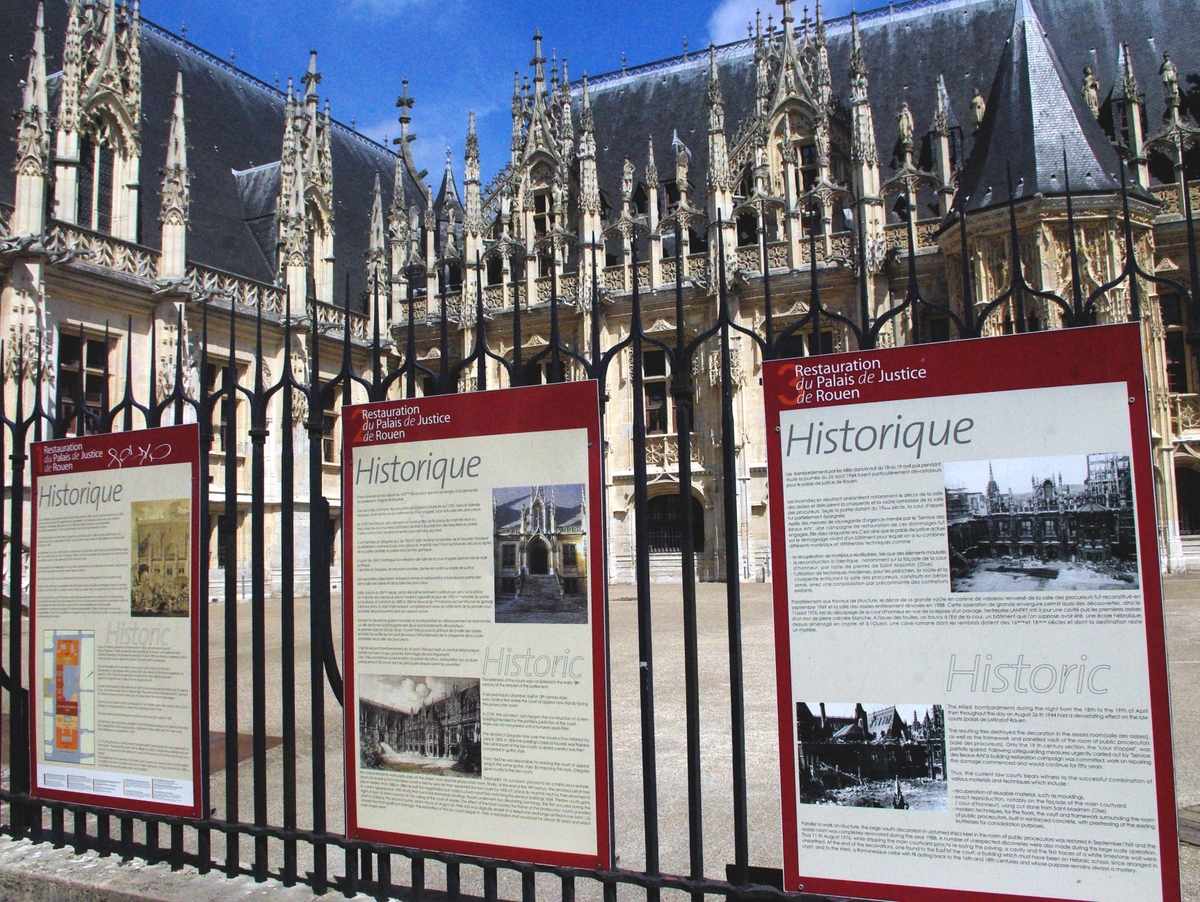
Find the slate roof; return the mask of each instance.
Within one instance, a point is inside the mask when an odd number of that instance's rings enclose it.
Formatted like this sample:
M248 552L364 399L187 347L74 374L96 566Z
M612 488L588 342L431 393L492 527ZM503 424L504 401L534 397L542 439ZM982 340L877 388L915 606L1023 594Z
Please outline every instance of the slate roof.
M285 97L281 92L143 19L142 24L142 80L140 244L159 248L160 170L165 161L176 71L183 71L191 194L188 260L199 264L265 282L275 281L273 216L278 189L278 163L281 156ZM335 300L342 304L348 273L352 304L359 309L366 286L365 264L375 175L380 174L385 210L391 201L397 155L337 122L332 135L335 241ZM10 136L15 135L12 115L20 103L19 81L25 75L37 0L4 0L0 5L0 121ZM48 72L59 70L67 16L67 0L46 0ZM0 182L0 203L13 203L14 180L6 163ZM415 174L405 167L407 197L425 199ZM10 161L14 152L11 138L0 158Z
M987 101L987 109L961 183L969 212L1007 202L1011 176L1013 197L1063 193L1069 176L1072 192L1119 190L1118 155L1097 120L1088 112L1080 91L1074 90L1029 1L1018 0L1012 29Z
M902 102L908 103L920 133L933 121L938 76L943 75L952 108L965 127L968 153L973 144L967 115L976 86L987 96L1000 68L1012 30L1018 0L916 0L859 15L859 25L870 82L869 92L884 180L891 175L888 163L897 135L895 116ZM1127 41L1143 94L1150 134L1158 129L1165 106L1157 69L1166 50L1178 66L1182 89L1200 113L1200 5L1192 0L1033 0L1033 7L1056 54L1070 105L1076 109L1084 65L1090 65L1101 80L1101 98L1110 92L1112 73L1116 72L1120 41ZM608 198L619 198L623 158L628 155L643 177L647 138L652 134L657 147L668 147L675 128L692 153L692 202L699 207L704 197L707 166L707 54L703 52L589 79L598 150L597 161L601 189ZM717 48L728 139L731 143L743 120L754 113L753 43L744 41ZM850 19L842 18L826 22L834 93L849 106ZM673 177L673 162L660 160L660 176ZM772 5L762 0L764 13Z

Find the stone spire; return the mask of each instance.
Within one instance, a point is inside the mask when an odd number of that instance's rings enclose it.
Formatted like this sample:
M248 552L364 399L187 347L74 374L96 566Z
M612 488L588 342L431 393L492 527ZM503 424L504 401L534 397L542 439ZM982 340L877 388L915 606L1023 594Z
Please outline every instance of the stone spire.
M851 14L852 43L850 77L851 85L852 119L852 160L865 167L878 169L878 155L873 118L868 96L868 71L863 53L856 13Z
M542 51L542 42L543 38L540 29L536 29L534 37L534 56L530 62L534 69L533 96L532 100L534 112L544 107L546 87L545 64L546 60Z
M539 29L534 36L535 51L531 63L534 68L534 80L531 103L526 111L528 116L528 126L523 146L523 152L514 157L514 165L519 164L521 158L527 159L536 151L545 151L557 162L563 161L563 149L562 136L553 109L553 99L546 89L545 70L545 59L542 53L542 36ZM514 142L517 137L514 120Z
M1128 43L1123 41L1119 49L1118 70L1113 100L1119 104L1121 121L1118 125L1117 139L1123 139L1127 147L1133 178L1143 189L1149 186L1148 162L1145 151L1145 137L1142 126L1141 100Z
M931 131L933 140L934 162L935 174L939 182L939 211L941 216L946 216L953 204L955 176L954 167L958 161L953 159L952 144L958 123L951 105L943 75L939 74L935 95L935 111Z
M514 89L511 106L512 118L511 161L513 168L517 166L524 143L525 107L523 94L521 87L519 72L514 71Z
M560 142L560 156L566 162L570 162L574 152L575 141L572 108L572 96L568 78L567 59L564 55L562 59L562 79L559 90L559 101L557 105L557 112L559 120Z
M476 131L475 113L472 109L469 114L468 131L465 144L464 159L464 188L465 194L464 217L464 229L468 235L481 235L484 227L482 209L480 175L479 143Z
M380 175L376 172L374 182L368 241L368 256L372 270L382 264L385 254L384 219Z
M709 165L708 182L710 197L723 205L725 215L730 211L732 182L725 131L725 122L723 100L716 59L716 47L710 46L709 80L707 92L709 147Z
M49 133L48 135L44 14L43 3L39 2L33 34L33 45L29 60L28 74L23 87L22 108L18 115L17 154L15 169L17 176L15 206L10 233L17 237L41 234L45 226L45 194L49 169Z
M589 243L593 237L599 239L601 206L596 160L596 145L594 133L594 121L587 77L585 73L582 88L579 148L578 152L580 171L579 177L580 181L581 240Z
M815 47L816 59L815 63L816 99L820 110L823 115L828 116L833 97L832 78L829 62L826 29L822 11L821 0L816 0L816 14Z
M162 180L161 186L162 202L159 219L162 224L161 246L162 250L158 274L160 279L180 279L186 274L186 240L189 217L190 191L190 175L188 171L182 72L178 71L176 80L173 111L169 132L165 167L161 170Z

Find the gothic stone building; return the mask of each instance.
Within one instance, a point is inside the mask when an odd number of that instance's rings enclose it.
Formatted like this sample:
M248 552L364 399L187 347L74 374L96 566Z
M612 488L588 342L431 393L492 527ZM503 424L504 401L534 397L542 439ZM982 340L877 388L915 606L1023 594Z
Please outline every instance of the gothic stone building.
M413 98L403 92L397 154L339 124L321 101L315 56L301 82L273 88L139 17L137 6L114 0L8 0L0 10L0 44L9 63L0 81L0 121L16 120L15 176L0 181L0 324L9 354L4 365L32 391L31 336L43 335L44 403L62 412L75 402L62 386L86 380L86 403L125 392L122 360L133 357L133 387L142 398L173 380L178 342L189 385L215 388L229 359L249 377L255 366L251 318L228 330L229 307L265 310L263 369L275 379L288 358L302 374L312 331L299 328L284 348L282 322L288 297L314 301L322 361L336 361L341 330L351 330L354 368L365 369L373 316L384 334L404 335L412 311L419 360L437 370L441 312L454 321L450 358L465 358L474 343L473 298L482 290L492 348L511 361L514 303L521 311L522 360L534 358L551 340L548 297L557 284L562 340L580 353L589 347L592 276L600 285L600 343L609 348L628 334L635 276L648 333L675 336L675 276L685 283L684 331L696 336L714 322L717 265L726 267L737 325L763 330L765 270L783 326L802 315L814 275L825 304L842 314L875 316L906 296L910 220L923 295L958 311L981 309L1009 283L1009 172L1015 197L1016 240L1026 278L1037 288L1071 296L1064 187L1071 182L1084 295L1121 272L1124 244L1117 144L1130 160L1132 237L1142 268L1186 282L1190 278L1180 168L1198 161L1176 149L1191 138L1200 104L1200 7L1183 0L918 0L847 19L797 18L786 0L740 42L594 78L571 80L566 61L548 61L536 36L530 73L512 84L512 140L508 160L481 160L472 117L466 125L462 191L448 165L435 193L410 157ZM717 346L706 346L695 366L694 517L700 578L724 579L722 498L735 493L741 579L769 577L765 435L757 347L734 336L736 484L723 485L717 451L720 430ZM1200 375L1184 339L1192 327L1178 297L1147 282L1141 311L1150 384L1162 566L1177 570L1200 558ZM678 578L678 446L669 361L652 348L643 363L650 496L646 512L633 509L632 360L619 356L608 374L606 502L610 578L633 579L633 521L649 518L656 578ZM217 442L212 498L216 511L242 512L249 499L247 442ZM893 318L880 336L884 345L950 337L946 318ZM784 347L791 354L850 349L852 339L835 319ZM322 399L328 431L322 454L336 522L339 399ZM1127 320L1131 299L1124 285L1105 294L1096 321ZM1026 327L1059 326L1057 309L1031 298ZM213 363L199 371L196 334L206 312ZM278 470L281 411L272 409L267 459ZM987 321L993 334L1018 327L1007 307ZM238 467L238 499L225 497L223 466ZM540 361L524 368L525 383L551 375ZM240 404L216 412L248 430ZM968 221L965 262L955 209ZM854 238L861 225L866 253L859 267ZM367 303L368 287L382 286L382 304ZM507 384L493 360L488 386Z
M543 594L551 601L568 596L585 596L587 591L586 522L587 513L582 484L553 486L537 485L503 500L493 498L494 549L497 598Z

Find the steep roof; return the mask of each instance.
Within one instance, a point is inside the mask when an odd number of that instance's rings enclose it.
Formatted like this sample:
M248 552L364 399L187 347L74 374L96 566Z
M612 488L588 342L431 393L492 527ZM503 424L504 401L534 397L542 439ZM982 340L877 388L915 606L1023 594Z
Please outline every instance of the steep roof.
M1072 89L1062 64L1029 0L1018 0L1012 27L987 102L987 109L961 183L969 211L1007 202L1010 172L1015 197L1063 193L1069 176L1073 191L1111 191L1120 188L1115 174L1120 160L1104 131L1086 107L1080 91Z
M908 103L915 122L924 130L933 119L939 75L944 78L948 99L960 118L969 110L976 86L987 94L1012 33L1018 0L915 0L860 14L859 27L870 80L869 94L885 180L889 175L888 160L897 136L895 117L902 101ZM1190 100L1200 101L1200 45L1190 38L1200 32L1200 5L1191 0L1034 0L1048 42L1057 53L1068 99L1075 108L1084 67L1090 65L1101 79L1101 97L1108 93L1121 42L1128 40L1135 70L1145 95L1146 116L1153 133L1165 107L1157 74L1163 51L1170 52ZM657 146L669 146L674 128L691 151L692 202L703 202L707 165L707 54L692 55L589 78L596 129L597 163L601 189L608 199L619 198L622 162L627 155L642 174L647 137L652 135ZM732 140L755 106L753 44L748 40L717 48L728 140ZM826 27L834 93L849 106L850 19L828 20ZM662 178L671 178L673 171L669 162L659 168ZM972 143L971 126L963 122L969 151ZM772 5L763 0L764 12Z
M142 81L140 243L158 249L160 238L158 218L161 202L159 169L165 164L176 72L183 71L191 194L188 261L266 282L275 280L272 184L278 190L278 170L269 166L281 157L285 97L281 92L144 19L141 33ZM387 149L335 121L332 132L335 233L335 292L341 304L348 274L352 304L357 306L366 286L365 255L367 250L374 179L379 173L386 207L390 202L397 157ZM0 123L10 123L20 101L18 82L23 76L37 0L5 0L0 5ZM51 70L60 67L68 7L66 0L46 0L47 50ZM14 182L6 163L0 182L0 203L13 203ZM405 169L404 178L410 198L424 198L414 173ZM11 151L0 152L0 158L11 159Z

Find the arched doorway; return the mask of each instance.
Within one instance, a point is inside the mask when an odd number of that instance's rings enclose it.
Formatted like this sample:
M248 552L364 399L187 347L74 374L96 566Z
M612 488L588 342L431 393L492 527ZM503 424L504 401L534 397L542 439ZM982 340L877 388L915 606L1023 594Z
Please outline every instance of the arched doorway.
M530 542L527 549L527 570L532 575L547 575L549 571L549 548L543 540L535 540Z
M682 508L679 495L673 493L651 497L648 501L648 514L647 518L650 550L657 553L668 552L679 553L682 549ZM704 508L699 499L693 497L691 507L693 546L697 553L704 550Z
M1176 493L1180 535L1200 535L1200 472L1189 467L1176 467Z

